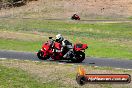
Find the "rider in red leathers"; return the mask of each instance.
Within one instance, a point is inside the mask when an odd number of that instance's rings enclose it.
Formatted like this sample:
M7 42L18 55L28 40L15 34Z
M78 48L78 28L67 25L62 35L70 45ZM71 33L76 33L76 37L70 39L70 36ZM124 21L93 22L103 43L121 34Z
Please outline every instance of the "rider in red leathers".
M72 14L74 15L70 18L73 20L80 20L80 19L79 15L75 14Z
M66 49L67 47L68 52L62 57L65 58L69 59L70 58L70 54L71 56L73 52L73 48L72 43L65 39L63 37L61 34L57 34L56 37L56 42L59 42L60 43L62 48L61 47L61 52L63 52L65 47Z

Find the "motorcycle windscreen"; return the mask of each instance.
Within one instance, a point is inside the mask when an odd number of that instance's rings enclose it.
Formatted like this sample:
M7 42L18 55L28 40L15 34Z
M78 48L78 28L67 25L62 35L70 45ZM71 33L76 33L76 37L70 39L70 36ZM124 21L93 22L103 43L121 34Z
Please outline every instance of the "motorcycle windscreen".
M42 49L45 50L49 50L50 47L48 43L44 43L46 44L43 44Z
M76 48L83 48L83 44L76 44Z

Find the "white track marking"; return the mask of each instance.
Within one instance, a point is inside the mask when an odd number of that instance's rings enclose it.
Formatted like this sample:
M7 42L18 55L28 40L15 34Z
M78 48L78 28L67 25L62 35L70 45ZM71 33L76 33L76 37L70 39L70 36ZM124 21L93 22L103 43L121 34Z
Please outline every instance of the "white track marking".
M31 61L34 62L41 62L39 61Z
M20 60L18 59L12 59L15 60Z
M8 58L0 58L2 60L6 60Z
M122 68L115 68L113 69L122 70L132 70L132 69L128 69Z
M128 69L122 68L110 67L117 70L132 70L132 69ZM99 67L103 67L101 66L94 66L95 68ZM107 66L106 65L106 67L107 67Z
M96 68L100 66L94 66Z

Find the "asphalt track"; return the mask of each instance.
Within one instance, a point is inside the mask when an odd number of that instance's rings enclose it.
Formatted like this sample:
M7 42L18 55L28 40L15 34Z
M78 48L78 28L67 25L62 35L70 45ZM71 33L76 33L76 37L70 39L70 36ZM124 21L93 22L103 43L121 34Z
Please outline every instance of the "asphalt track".
M81 19L81 20L75 20L75 21L77 21L77 22L87 22L87 23L117 22L117 23L122 23L122 22L132 22L132 20L129 20L129 19ZM70 18L62 19L62 18L53 18L53 19L50 19L50 18L29 18L29 17L17 18L17 17L4 16L2 17L0 16L0 20L2 20L2 19L32 19L32 20L54 20L54 21L72 21ZM74 20L73 21L74 21Z
M79 64L85 65L100 66L105 66L119 68L132 69L132 60L119 60L104 58L96 58L88 57L81 63ZM0 58L13 59L26 60L41 61L43 60L39 60L36 55L35 53L25 52L10 51L8 51L0 50ZM63 63L67 63L65 62L60 62ZM72 62L71 64L73 64Z

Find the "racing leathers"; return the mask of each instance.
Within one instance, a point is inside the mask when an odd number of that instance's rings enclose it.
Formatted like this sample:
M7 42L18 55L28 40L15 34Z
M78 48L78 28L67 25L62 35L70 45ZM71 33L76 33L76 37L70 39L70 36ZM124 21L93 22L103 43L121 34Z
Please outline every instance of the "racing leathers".
M58 43L60 43L62 48L61 49L62 53L66 47L67 51L68 50L66 54L64 54L63 58L67 58L67 59L71 57L69 56L71 56L73 52L73 48L72 43L65 39L64 39L60 42Z

